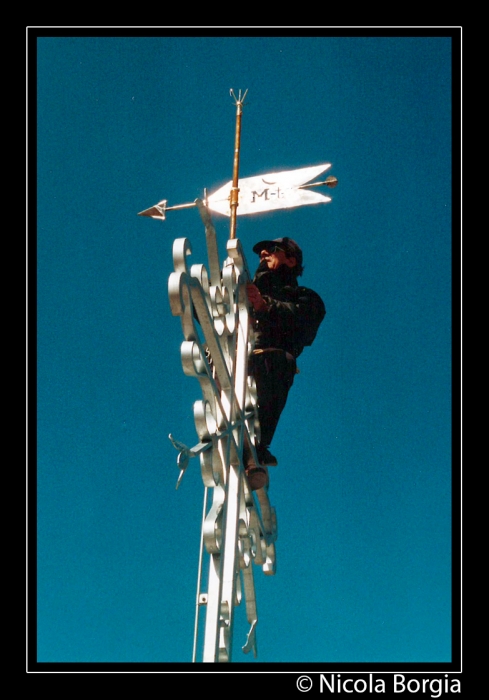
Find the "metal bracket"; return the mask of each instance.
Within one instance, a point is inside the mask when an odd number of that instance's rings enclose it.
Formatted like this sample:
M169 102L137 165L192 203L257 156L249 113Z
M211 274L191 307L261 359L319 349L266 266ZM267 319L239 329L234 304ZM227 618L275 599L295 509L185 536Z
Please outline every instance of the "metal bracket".
M195 457L202 452L211 448L213 443L209 442L201 442L192 448L188 448L185 444L178 441L169 433L169 438L173 445L179 452L177 459L177 466L181 469L176 485L176 489L178 489L181 481L191 458Z
M250 630L247 635L247 640L245 644L242 648L243 652L246 654L253 650L254 658L257 658L256 632L257 619L255 619L252 623Z

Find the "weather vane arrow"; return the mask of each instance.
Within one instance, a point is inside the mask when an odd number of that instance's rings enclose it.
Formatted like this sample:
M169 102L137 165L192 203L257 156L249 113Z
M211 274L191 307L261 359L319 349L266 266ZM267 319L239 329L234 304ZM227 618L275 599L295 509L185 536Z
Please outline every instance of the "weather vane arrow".
M331 167L330 163L319 165L243 178L239 180L238 206L236 210L237 215L246 215L319 203L326 203L331 201L331 197L312 191L311 188L325 185L330 188L335 188L338 182L337 177L331 176L320 182L309 182ZM231 216L231 192L234 186L231 180L206 198L206 206L211 210L226 216ZM188 208L196 206L196 202L167 207L167 200L162 200L155 205L137 214L165 221L167 211Z

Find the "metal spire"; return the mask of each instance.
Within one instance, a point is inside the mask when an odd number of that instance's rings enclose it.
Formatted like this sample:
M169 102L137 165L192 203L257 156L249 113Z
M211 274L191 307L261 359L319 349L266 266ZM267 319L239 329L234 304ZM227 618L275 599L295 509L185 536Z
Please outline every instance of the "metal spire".
M335 188L337 181L332 175L322 182L307 183L332 165L328 163L295 170L239 180L239 166L242 110L247 91L237 96L230 90L236 106L235 142L232 181L209 196L190 203L168 207L165 199L138 214L164 221L169 210L197 207L205 230L209 266L198 264L189 265L191 246L187 238L175 238L173 246L173 270L168 281L169 300L172 315L180 317L184 339L181 345L181 360L184 373L198 380L203 398L194 402L194 421L199 442L191 449L170 435L171 442L178 451L177 464L180 470L176 486L178 490L192 458L199 457L204 495L192 661L196 661L201 613L205 609L202 661L207 662L231 662L232 656L234 613L244 597L249 631L241 651L257 655L257 608L252 565L260 567L267 576L276 573L277 517L268 497L268 486L252 492L244 472L243 449L245 444L258 463L256 452L260 428L257 417L257 394L254 379L248 375L248 358L254 347L254 335L249 320L249 308L246 289L250 276L241 243L236 237L236 219L242 193L241 212L246 214L328 201L332 199L306 189L322 185ZM227 256L221 268L215 231L210 210L230 216L230 232L226 247ZM204 554L208 554L208 575L205 583L202 575Z
M237 111L233 179L229 199L231 211L231 229L226 248L228 256L220 269L216 235L209 210L201 199L195 201L205 228L209 266L209 271L202 265L188 265L192 247L186 238L175 239L173 249L174 272L169 277L169 297L172 314L181 318L184 341L181 346L181 356L184 373L199 380L203 398L194 403L194 420L199 442L191 449L170 435L171 442L179 452L177 462L180 472L176 486L180 486L191 459L198 456L205 490L197 590L193 653L192 660L196 662L201 612L205 610L202 661L207 662L228 662L232 660L233 628L236 608L244 597L249 631L242 647L243 652L257 654L256 628L258 620L252 564L260 565L266 575L275 574L276 517L265 488L251 492L244 473L243 448L246 443L256 459L255 442L257 434L256 389L253 381L248 375L248 356L254 344L245 285L251 279L240 242L236 237L236 211L238 204L239 153L242 106L246 93L236 100ZM202 561L205 551L209 557L207 588L203 591ZM166 203L163 199L156 207L156 217L165 219ZM208 498L211 493L211 502L208 508Z
M235 142L232 187L230 197L230 208L231 212L230 229L230 239L236 238L236 220L238 203L239 191L238 185L239 179L240 139L241 141L241 118L244 101L248 90L241 97L241 89L237 99L232 88L229 92L234 99L236 106L236 117Z

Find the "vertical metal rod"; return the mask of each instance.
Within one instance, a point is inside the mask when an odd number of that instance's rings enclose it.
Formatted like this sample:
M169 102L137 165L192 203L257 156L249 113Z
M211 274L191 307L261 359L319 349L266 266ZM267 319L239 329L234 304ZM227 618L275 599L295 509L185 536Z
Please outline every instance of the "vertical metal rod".
M211 216L206 204L201 199L196 199L195 202L199 210L200 215L205 227L205 232L209 264L210 281L213 286L220 286L221 280L221 274L217 244L217 238L215 228L213 224Z
M222 607L221 603L222 593L222 566L223 558L219 552L210 555L209 570L205 633L204 638L203 662L217 662L219 659L219 647L221 623L221 613Z
M230 239L234 239L236 236L236 221L239 192L238 184L239 178L239 164L240 150L241 122L242 108L247 91L247 89L241 99L241 92L240 90L238 99L235 98L237 107L236 116L235 144L233 170L233 174L232 187L230 195ZM230 94L234 95L232 89Z
M232 638L236 589L237 548L239 513L239 499L241 476L239 455L238 464L234 464L236 457L230 454L231 447L228 443L225 450L225 463L226 479L223 509L223 529L220 554L212 554L209 569L209 575L203 662L230 662L232 653ZM232 187L230 194L230 239L236 239L236 221L239 193L239 163L242 107L247 91L236 98L231 89L236 105L236 124ZM241 407L236 404L236 387L236 341L239 327L237 318L235 323L238 327L234 329L235 345L227 350L231 352L231 384L229 393L221 394L225 412L230 422L234 423ZM204 207L200 206L200 212L205 224L207 224ZM197 636L198 608L197 607L195 644ZM241 442L238 438L238 452L242 447ZM233 305L238 302L237 298L232 300Z
M204 524L206 516L207 506L208 489L206 486L204 492L203 513L202 518L201 533L199 558L197 584L196 607L194 629L194 637L192 658L192 662L195 663L197 650L198 636L199 615L200 609L200 594L202 574L203 549L204 545Z

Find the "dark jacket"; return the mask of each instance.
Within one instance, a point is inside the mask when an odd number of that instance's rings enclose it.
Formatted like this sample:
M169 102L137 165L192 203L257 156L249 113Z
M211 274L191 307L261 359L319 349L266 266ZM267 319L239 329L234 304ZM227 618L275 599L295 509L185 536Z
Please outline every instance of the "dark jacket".
M253 282L258 288L267 303L267 309L259 312L254 312L255 349L276 348L282 349L296 357L300 355L304 347L312 344L320 324L326 313L325 305L319 295L311 289L298 285L297 278L291 269L283 265L277 270L268 270L266 264L261 264L258 269Z

